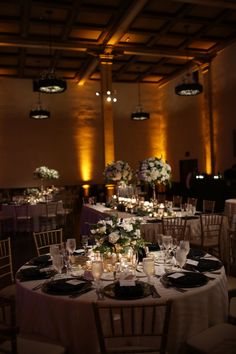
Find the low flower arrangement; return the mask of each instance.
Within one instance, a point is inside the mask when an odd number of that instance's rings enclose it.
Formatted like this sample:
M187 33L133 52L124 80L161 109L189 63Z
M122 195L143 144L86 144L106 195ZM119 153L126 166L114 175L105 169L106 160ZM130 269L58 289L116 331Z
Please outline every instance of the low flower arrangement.
M119 254L125 253L131 248L137 252L141 249L144 249L147 243L141 236L140 228L141 220L137 218L133 218L121 219L113 217L113 218L105 220L101 220L96 224L91 224L91 234L95 237L96 243L94 250L99 252L103 254L110 254L114 253Z
M49 169L49 168L45 166L37 167L33 174L37 178L46 180L49 179L57 179L59 178L59 174L57 170L53 169Z
M105 168L104 173L105 178L109 181L119 182L123 182L124 184L128 184L128 183L132 178L132 174L133 176L132 170L128 163L120 160L108 164Z
M164 185L170 184L171 176L171 168L169 164L165 162L162 158L154 157L150 157L140 162L139 170L137 172L137 176L139 180L148 183L152 185L152 186L156 184L166 184Z

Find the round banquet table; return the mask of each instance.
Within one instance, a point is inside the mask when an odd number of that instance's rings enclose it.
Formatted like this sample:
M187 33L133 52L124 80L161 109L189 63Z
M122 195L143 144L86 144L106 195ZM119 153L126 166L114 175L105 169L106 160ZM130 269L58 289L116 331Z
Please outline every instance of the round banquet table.
M19 278L16 282L16 289L17 317L22 335L30 335L40 337L64 345L67 349L69 354L99 354L98 342L92 308L92 303L98 299L94 290L90 291L75 298L71 298L68 296L54 295L50 295L39 289L34 291L33 288L46 280L40 280L20 281ZM168 353L173 354L179 353L182 346L187 338L202 331L213 325L226 321L228 306L227 283L224 267L223 266L217 274L211 273L213 280L209 280L207 284L203 286L194 288L190 288L184 293L179 292L173 288L165 288L161 283L159 278L155 277L154 282L156 288L161 296L160 300L155 298L155 301L162 301L166 299L173 299L173 304L168 339ZM149 296L138 300L131 300L139 303L153 301L153 297ZM127 302L123 300L116 300L105 297L104 302ZM104 280L102 285L106 286L109 282ZM146 281L144 276L141 280ZM28 267L26 265L21 268Z

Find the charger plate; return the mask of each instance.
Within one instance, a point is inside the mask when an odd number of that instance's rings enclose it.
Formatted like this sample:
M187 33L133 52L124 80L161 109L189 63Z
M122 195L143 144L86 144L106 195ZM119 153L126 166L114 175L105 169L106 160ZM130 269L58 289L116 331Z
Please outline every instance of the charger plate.
M144 298L151 295L152 293L151 287L150 284L140 281L137 280L135 286L120 286L119 282L115 282L110 284L105 287L104 287L103 291L104 295L110 298L121 300L133 300L137 299Z
M182 273L180 272L174 272L165 274L161 277L161 281L164 285L183 288L191 288L203 286L207 284L208 280L208 279L205 275L201 273L189 272L183 272L183 276L176 278L172 277L177 273Z

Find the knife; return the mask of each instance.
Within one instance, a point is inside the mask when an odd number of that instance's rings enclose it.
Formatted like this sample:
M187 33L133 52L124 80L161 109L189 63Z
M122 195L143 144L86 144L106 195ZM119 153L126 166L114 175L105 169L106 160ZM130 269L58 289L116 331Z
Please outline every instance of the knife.
M155 298L160 298L161 296L156 289L154 285L150 285L151 293L152 297Z
M94 288L90 287L83 289L73 294L69 295L69 298L74 298L79 297L79 296L92 290L94 290Z

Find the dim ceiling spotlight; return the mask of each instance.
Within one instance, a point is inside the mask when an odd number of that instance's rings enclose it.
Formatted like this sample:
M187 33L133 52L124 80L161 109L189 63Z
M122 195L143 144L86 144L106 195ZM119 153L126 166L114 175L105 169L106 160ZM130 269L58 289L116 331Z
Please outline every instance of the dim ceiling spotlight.
M107 94L104 94L105 99L107 102L111 102L116 103L118 100L116 96L116 92L114 89L113 93L111 90L107 90L106 93ZM99 91L98 90L95 94L97 95L95 96L99 96L101 95Z

